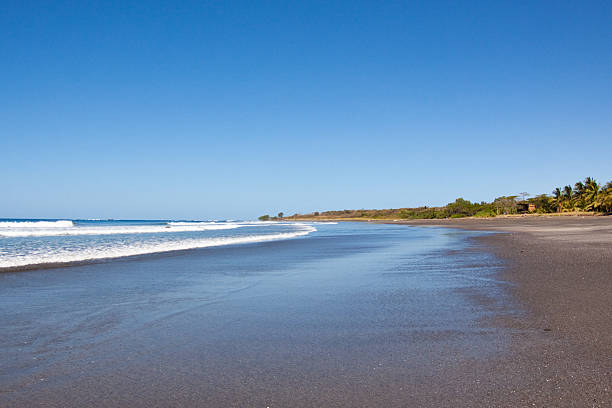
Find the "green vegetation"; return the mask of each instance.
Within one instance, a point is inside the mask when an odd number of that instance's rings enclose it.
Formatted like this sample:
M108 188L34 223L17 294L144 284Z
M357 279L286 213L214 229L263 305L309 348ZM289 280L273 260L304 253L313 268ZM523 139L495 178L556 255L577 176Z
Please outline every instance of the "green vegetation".
M557 212L580 211L587 211L612 213L612 180L605 184L607 185L602 186L589 176L583 181L576 182L573 188L569 185L565 186L563 189L557 188L553 191L553 195L550 199L550 204L555 206Z
M525 192L515 195L504 196L496 198L490 203L485 202L473 203L463 198L458 198L453 202L441 207L428 207L370 210L347 210L329 211L283 217L284 213L280 212L276 218L265 215L258 218L262 220L297 219L310 219L314 218L329 219L432 219L472 217L490 217L523 213L537 213L541 214L567 212L585 212L612 213L612 180L602 186L589 176L583 181L576 182L574 186L569 185L553 190L552 195L542 194L529 198L529 194Z

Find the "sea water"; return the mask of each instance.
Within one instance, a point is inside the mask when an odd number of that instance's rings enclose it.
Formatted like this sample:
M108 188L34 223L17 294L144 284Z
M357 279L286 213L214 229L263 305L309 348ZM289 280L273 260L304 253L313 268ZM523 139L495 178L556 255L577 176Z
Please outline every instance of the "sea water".
M0 406L172 406L178 401L196 398L199 406L267 406L270 398L288 402L276 406L291 406L296 399L313 403L321 384L345 392L377 393L382 385L401 380L416 385L463 362L487 358L507 350L508 333L488 324L489 318L511 311L505 289L508 285L496 277L501 263L474 243L478 233L446 229L360 223L319 224L315 223L230 221L168 221L4 220L0 227L1 265L40 265L29 271L0 272ZM401 385L376 398L411 398ZM45 268L47 262L76 262L59 267Z
M0 219L0 270L9 268L26 267L32 268L43 265L90 261L189 249L235 244L288 239L306 235L316 230L315 226L302 223L282 222L234 221L138 220L74 220Z

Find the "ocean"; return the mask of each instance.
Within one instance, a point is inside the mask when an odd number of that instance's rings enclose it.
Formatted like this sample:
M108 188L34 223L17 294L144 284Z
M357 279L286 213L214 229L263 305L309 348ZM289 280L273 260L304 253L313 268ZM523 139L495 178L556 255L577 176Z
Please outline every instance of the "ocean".
M410 397L405 381L415 386L461 361L476 361L507 351L509 334L487 323L501 312L512 313L506 283L496 277L502 264L473 240L482 233L447 229L361 223L316 223L232 221L203 221L1 220L0 225L0 266L6 268L0 279L0 406L315 406L353 395L358 403ZM10 272L24 267L30 270Z
M313 226L300 223L285 223L250 221L200 221L178 220L80 220L0 219L0 270L11 268L33 268L48 264L58 264L90 261L215 246L286 239L304 236L316 230Z

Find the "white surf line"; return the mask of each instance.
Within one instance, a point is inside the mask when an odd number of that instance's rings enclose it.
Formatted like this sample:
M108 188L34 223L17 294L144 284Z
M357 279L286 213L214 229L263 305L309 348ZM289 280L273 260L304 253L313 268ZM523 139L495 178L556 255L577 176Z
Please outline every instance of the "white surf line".
M8 259L0 259L0 268L10 268L44 264L66 263L118 258L141 255L220 246L282 240L289 239L307 235L317 230L311 226L306 226L302 230L289 233L284 233L238 237L230 237L199 239L191 239L173 242L167 242L144 245L132 245L101 248L94 247L83 250L19 256L15 256Z

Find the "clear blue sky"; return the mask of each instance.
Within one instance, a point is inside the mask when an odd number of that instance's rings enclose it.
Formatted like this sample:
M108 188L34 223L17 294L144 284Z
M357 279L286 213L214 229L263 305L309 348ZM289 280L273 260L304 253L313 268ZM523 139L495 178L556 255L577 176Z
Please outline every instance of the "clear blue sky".
M1 176L0 217L225 218L250 218L267 213L353 208L380 208L444 204L460 196L475 202L517 192L548 193L554 188L590 176L605 182L612 176L612 2L556 1L288 2L179 2L171 1L53 2L4 1L0 14L0 116Z

